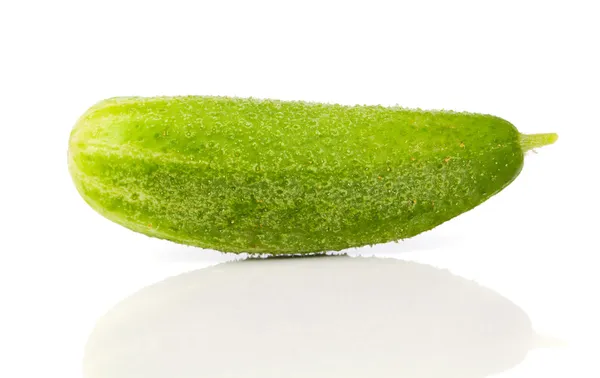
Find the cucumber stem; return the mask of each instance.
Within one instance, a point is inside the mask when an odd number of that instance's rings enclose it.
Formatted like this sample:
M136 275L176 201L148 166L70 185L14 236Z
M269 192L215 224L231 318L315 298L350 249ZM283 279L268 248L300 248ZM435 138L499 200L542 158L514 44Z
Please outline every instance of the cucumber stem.
M537 148L552 144L558 139L558 135L555 133L544 133L540 134L520 134L519 138L521 147L524 152Z

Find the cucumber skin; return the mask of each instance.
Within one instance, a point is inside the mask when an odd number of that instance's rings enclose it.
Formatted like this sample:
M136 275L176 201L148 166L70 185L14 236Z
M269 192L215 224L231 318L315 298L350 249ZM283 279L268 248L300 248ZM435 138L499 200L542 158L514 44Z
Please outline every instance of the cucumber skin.
M489 115L443 111L428 111L378 106L352 106L243 98L189 96L185 97L124 97L105 100L93 106L80 118L71 133L69 144L69 169L76 187L87 203L103 216L134 231L179 243L228 252L284 254L334 251L408 238L430 229L477 206L501 190L516 178L522 168L524 153L519 143L519 132L508 121Z

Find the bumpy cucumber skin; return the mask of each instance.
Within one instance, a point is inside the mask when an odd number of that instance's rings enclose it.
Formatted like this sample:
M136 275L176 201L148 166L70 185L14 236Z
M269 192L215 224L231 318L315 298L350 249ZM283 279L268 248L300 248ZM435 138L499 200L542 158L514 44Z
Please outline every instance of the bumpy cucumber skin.
M430 229L480 204L507 186L521 171L524 155L516 128L504 119L488 115L442 111L427 111L378 106L348 106L314 103L220 97L189 96L144 98L134 97L108 99L93 106L78 121L71 134L69 146L69 169L78 190L87 203L105 217L134 231L179 243L228 252L285 254L333 251L408 238Z

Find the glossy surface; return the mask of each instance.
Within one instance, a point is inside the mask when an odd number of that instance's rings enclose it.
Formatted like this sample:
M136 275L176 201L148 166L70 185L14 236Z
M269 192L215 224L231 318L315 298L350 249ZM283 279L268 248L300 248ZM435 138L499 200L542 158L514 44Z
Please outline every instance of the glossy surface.
M432 266L386 258L355 258L336 256L255 260L225 263L173 277L147 287L120 302L99 320L87 342L83 363L84 378L176 377L311 378L349 377L480 378L512 368L523 360L534 344L534 335L528 315L512 302L490 289Z

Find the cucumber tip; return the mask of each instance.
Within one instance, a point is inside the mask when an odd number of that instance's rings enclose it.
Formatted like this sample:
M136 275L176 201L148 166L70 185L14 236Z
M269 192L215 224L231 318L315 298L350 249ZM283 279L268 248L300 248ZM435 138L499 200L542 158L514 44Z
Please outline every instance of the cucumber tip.
M520 134L520 144L524 152L537 148L553 144L558 140L558 134L554 133L542 133L540 134Z

